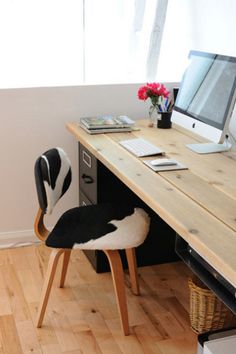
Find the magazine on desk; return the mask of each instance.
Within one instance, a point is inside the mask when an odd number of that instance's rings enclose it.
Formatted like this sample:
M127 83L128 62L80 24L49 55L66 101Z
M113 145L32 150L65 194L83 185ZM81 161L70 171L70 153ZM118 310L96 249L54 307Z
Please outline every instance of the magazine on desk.
M79 126L84 129L87 133L92 134L112 133L125 132L131 132L133 130L132 127L127 127L121 128L123 127L117 128L108 128L110 127L105 128L101 128L95 129L96 128L90 129L88 128L80 122Z
M112 129L110 128L116 129L125 128L129 128L133 126L135 122L128 117L124 115L117 116L107 115L102 116L101 114L101 116L91 117L84 117L80 118L80 123L88 129L92 130L93 129Z

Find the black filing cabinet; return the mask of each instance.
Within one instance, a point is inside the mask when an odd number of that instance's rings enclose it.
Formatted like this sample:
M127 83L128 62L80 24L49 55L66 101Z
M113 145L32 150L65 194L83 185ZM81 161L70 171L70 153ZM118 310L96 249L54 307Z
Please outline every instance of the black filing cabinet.
M107 168L88 151L83 145L79 143L79 202L81 206L85 205L94 204L105 202L122 202L127 201L135 203L136 205L145 209L151 217L150 231L144 243L136 248L137 261L138 266L142 266L162 263L176 261L178 257L175 252L175 232L141 200ZM102 251L89 250L84 252L94 268L98 273L108 271L109 265L105 255ZM121 256L124 267L127 266L123 250Z

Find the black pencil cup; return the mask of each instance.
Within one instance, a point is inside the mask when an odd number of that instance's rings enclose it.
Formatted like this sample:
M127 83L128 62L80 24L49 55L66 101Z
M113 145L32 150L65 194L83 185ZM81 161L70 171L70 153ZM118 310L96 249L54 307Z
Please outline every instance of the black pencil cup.
M159 128L166 129L171 128L172 124L171 119L172 112L161 112L161 118L157 120L157 127Z

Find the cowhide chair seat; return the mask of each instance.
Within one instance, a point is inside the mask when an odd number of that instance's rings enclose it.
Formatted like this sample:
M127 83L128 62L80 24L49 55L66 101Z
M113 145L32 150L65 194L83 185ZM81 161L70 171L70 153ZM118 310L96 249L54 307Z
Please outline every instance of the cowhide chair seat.
M124 275L119 253L118 250L125 249L127 258L131 282L131 287L133 292L138 295L139 291L135 253L134 247L136 247L143 243L149 230L149 217L145 211L140 208L136 208L125 200L123 204L110 203L85 206L73 208L67 211L61 216L51 232L48 231L44 223L44 214L51 214L57 202L69 188L71 181L71 165L69 159L63 149L59 148L54 148L47 151L38 158L35 164L35 178L39 204L39 210L35 222L35 232L38 237L45 242L48 247L52 248L47 271L42 292L42 296L38 310L37 327L41 327L58 262L61 255L64 255L60 283L60 287L64 286L69 260L72 248L78 248L86 250L103 250L108 258L111 270L115 290L122 329L125 335L129 334L128 314L125 294Z

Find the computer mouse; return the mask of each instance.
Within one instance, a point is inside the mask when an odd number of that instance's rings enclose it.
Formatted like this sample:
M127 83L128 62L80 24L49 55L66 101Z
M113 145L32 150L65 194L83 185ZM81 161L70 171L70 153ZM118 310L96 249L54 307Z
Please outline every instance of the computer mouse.
M177 162L173 160L165 158L159 158L161 159L157 159L150 161L150 164L154 166L166 166L177 165Z

